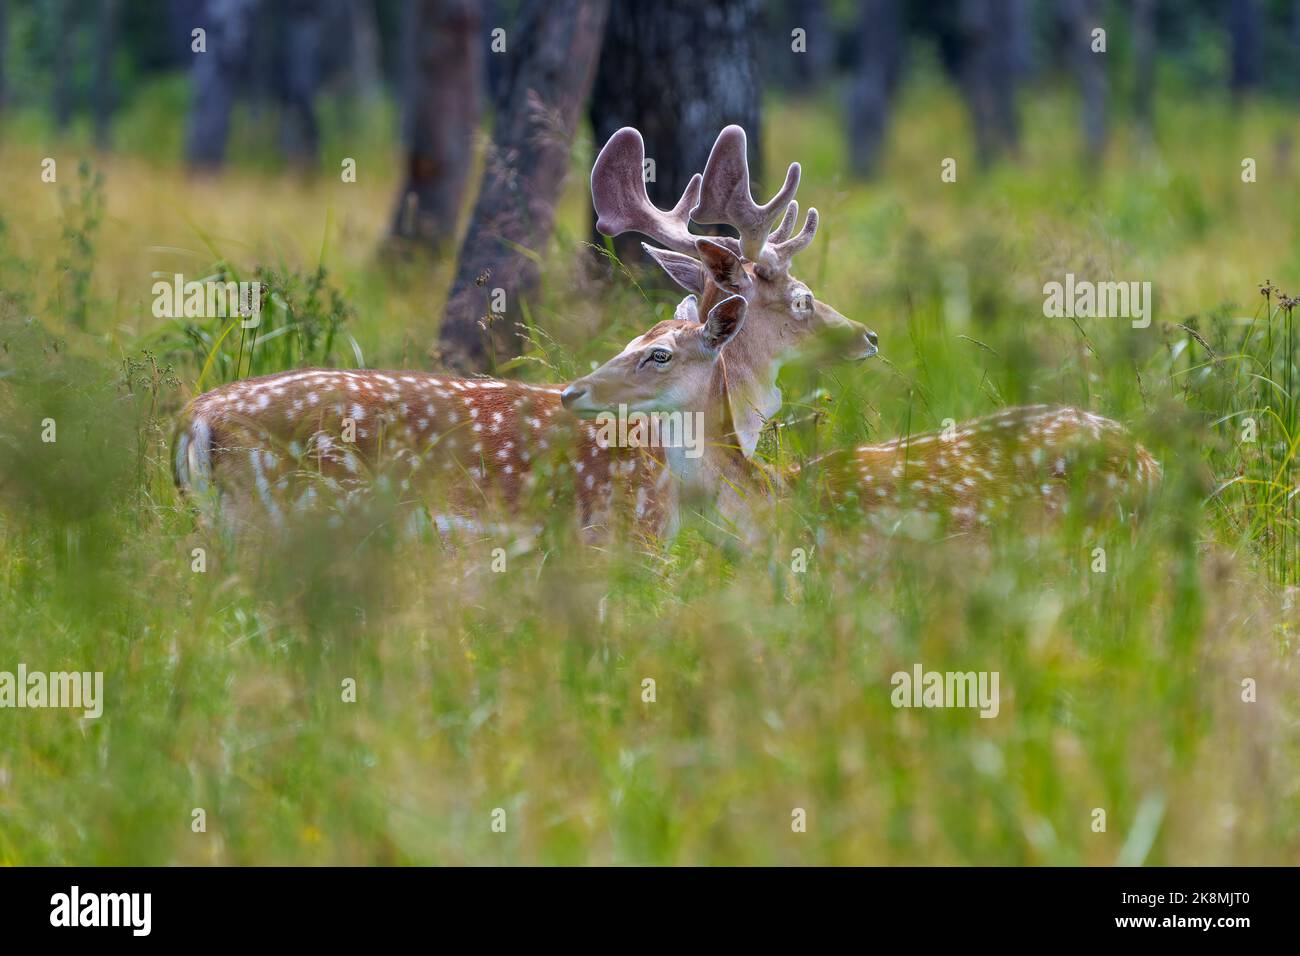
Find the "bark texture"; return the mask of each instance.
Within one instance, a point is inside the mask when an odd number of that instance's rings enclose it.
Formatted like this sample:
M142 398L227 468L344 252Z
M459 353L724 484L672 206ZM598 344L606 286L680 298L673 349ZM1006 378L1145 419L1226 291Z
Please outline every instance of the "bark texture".
M654 4L615 0L611 8L589 113L598 147L619 128L629 125L638 128L645 139L647 159L654 161L653 178L646 179L648 197L661 208L671 208L678 200L692 175L703 170L710 149L722 127L734 123L746 129L755 195L762 192L761 78L758 66L758 23L762 8L757 0L665 0ZM639 236L627 235L614 240L617 254L625 261L642 261Z
M528 0L517 27L507 33L507 53L513 59L508 101L497 121L485 163L484 178L458 258L457 269L434 357L462 372L490 369L496 355L513 354L518 344L516 331L521 301L535 290L539 276L536 259L549 237L583 107L591 90L608 10L607 0ZM489 304L495 288L505 292L506 310L501 316L491 312Z

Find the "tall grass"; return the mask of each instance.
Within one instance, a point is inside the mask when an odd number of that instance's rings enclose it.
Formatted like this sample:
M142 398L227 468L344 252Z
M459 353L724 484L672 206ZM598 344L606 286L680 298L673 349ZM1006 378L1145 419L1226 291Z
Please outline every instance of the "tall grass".
M1177 343L1178 375L1190 404L1214 415L1215 439L1206 461L1213 469L1216 483L1209 501L1228 530L1249 542L1270 579L1288 587L1300 580L1300 529L1296 513L1297 393L1297 346L1293 314L1297 301L1266 279L1259 287L1261 302L1248 319L1221 315L1214 321L1192 319L1180 327L1186 337Z
M356 313L337 288L330 284L327 270L321 265L306 274L290 269L275 269L258 266L249 281L260 283L261 303L255 318L239 314L214 316L198 319L176 318L147 337L144 344L157 349L163 357L197 370L194 390L201 391L244 378L301 367L365 366L361 347L347 326ZM243 281L240 273L223 260L206 276L197 281L223 283Z
M60 200L63 210L61 236L64 246L55 267L62 278L48 306L50 312L64 315L79 329L85 330L91 305L90 283L93 270L95 236L101 224L103 212L103 174L94 172L89 161L83 160L77 166L78 187L75 199L68 189L60 189Z
M1090 864L1293 863L1300 851L1294 612L1285 588L1295 577L1293 302L1253 284L1300 271L1289 242L1300 196L1229 186L1245 139L1257 143L1285 121L1266 109L1235 116L1226 105L1164 101L1158 153L1133 151L1119 134L1107 170L1076 178L1070 114L1051 90L1033 96L1022 165L979 174L963 165L957 190L939 185L936 157L968 154L957 101L940 88L911 87L879 182L844 182L837 114L822 104L775 105L768 168L805 160L805 201L824 210L823 232L798 269L819 297L880 332L883 358L856 367L810 358L782 373L787 405L762 447L776 461L1032 400L1078 404L1124 420L1165 465L1164 489L1140 526L1008 522L981 538L942 542L876 527L854 511L828 512L809 488L757 511L759 547L705 517L661 547L579 545L566 492L542 488L528 515L544 526L528 536L404 534L389 500L240 550L209 538L171 485L166 428L192 390L301 364L422 365L445 272L396 277L372 256L397 182L378 175L353 191L237 170L217 184L190 181L158 155L106 159L102 229L65 267L57 194L0 194L0 666L104 671L105 717L89 722L63 711L4 711L0 724L0 863L877 863ZM670 306L668 292L593 282L582 266L586 200L579 175L566 199L543 290L528 303L538 345L510 373L561 379L610 354ZM271 293L258 330L152 317L150 283L173 272L265 280ZM1040 286L1070 267L1098 278L1151 279L1158 292L1154 325L1045 320ZM890 676L917 663L936 670L998 670L1003 693L1001 715L894 709ZM84 324L48 295L69 268L86 270ZM39 160L41 145L2 138L4 163ZM1260 423L1257 443L1239 440L1246 416ZM58 421L58 442L40 441L43 419ZM791 830L794 809L807 811L807 832Z

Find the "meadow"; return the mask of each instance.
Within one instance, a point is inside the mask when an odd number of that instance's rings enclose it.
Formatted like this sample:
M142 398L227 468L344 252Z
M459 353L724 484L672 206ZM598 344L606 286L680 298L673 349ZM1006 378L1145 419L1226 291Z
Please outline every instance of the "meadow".
M1289 294L1300 294L1300 173L1295 112L1278 103L1165 93L1152 141L1118 124L1103 164L1084 163L1071 96L1049 86L1026 95L1022 156L979 170L958 96L920 71L907 85L878 179L848 180L838 105L831 98L770 103L764 148L769 170L803 162L802 202L822 209L822 232L796 268L821 299L880 333L881 357L855 366L812 355L782 372L786 406L760 453L785 464L822 449L922 430L1023 402L1073 404L1122 421L1163 463L1165 482L1148 515L1136 526L996 526L986 536L938 540L885 530L798 493L763 515L763 548L701 520L661 547L579 545L559 494L536 503L547 524L537 541L409 539L378 508L337 529L311 524L251 549L211 538L173 487L169 454L177 414L190 395L236 378L306 364L425 368L453 265L382 248L398 182L391 113L327 119L320 175L305 180L264 159L258 118L242 115L221 177L191 179L179 163L184 84L151 87L118 121L114 153L95 155L85 129L58 141L38 115L6 115L0 137L0 668L104 671L104 716L90 721L66 710L0 710L0 864L1285 864L1300 861L1300 703L1294 607L1300 548L1294 504L1298 373ZM502 373L557 382L587 370L672 309L679 294L621 270L611 282L591 268L587 177L593 144L582 136L539 292L528 304L536 341ZM263 278L275 290L258 336L222 335L226 322L155 318L152 281L175 274ZM1143 330L1122 319L1045 318L1042 286L1067 274L1153 283L1154 321ZM920 662L926 669L1000 672L1001 713L894 709L889 677ZM957 182L940 182L942 158L957 158ZM343 156L357 159L355 184L337 176ZM43 158L57 160L58 183L41 182ZM1242 158L1257 161L1257 182L1242 182ZM494 547L507 548L506 571L492 570ZM57 442L40 440L44 420L56 421Z

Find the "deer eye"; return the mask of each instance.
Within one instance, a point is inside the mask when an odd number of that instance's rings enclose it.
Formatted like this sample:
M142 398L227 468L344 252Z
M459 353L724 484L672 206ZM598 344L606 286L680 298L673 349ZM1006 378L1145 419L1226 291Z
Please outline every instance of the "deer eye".
M654 348L649 353L647 360L651 361L660 366L666 365L672 359L672 354L668 349L662 348Z
M812 311L813 306L813 298L810 292L806 291L801 291L796 293L792 301L792 307L794 312L801 313Z

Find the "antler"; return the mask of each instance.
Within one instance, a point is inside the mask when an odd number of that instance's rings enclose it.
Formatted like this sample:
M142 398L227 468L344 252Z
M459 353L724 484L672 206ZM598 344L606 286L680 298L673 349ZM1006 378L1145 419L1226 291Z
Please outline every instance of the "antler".
M740 235L740 247L745 257L756 263L769 239L768 233L780 210L785 209L785 215L775 234L783 243L793 228L798 206L792 201L800 180L800 164L794 163L789 167L783 186L769 202L760 206L753 201L750 190L746 135L741 127L732 124L721 132L712 149L705 167L699 204L691 211L691 217L701 224L724 224L736 228ZM810 211L809 219L815 232L816 215ZM811 238L811 232L799 247L803 248ZM802 233L791 242L800 242ZM806 222L804 232L810 231Z
M803 251L811 242L815 236L819 221L819 215L815 207L809 208L802 228L799 233L791 238L787 238L797 219L797 202L791 202L787 215L787 219L783 219L781 225L769 237L770 244L768 248L770 253L774 257L779 268L787 268L793 257Z
M691 178L681 198L671 211L664 212L650 202L644 183L644 142L640 133L632 127L623 127L614 133L602 149L593 166L591 180L593 202L597 215L596 229L604 235L615 236L625 232L638 232L677 252L691 255L695 253L695 239L688 227L692 208L698 203L702 177L697 173Z
M762 207L754 203L750 191L746 134L742 128L733 124L722 131L713 145L703 175L694 174L677 204L667 213L651 204L644 183L645 150L643 136L633 127L623 127L613 134L601 150L592 168L591 186L598 231L610 237L626 232L640 232L673 252L693 257L697 254L695 242L698 237L689 231L689 222L731 225L741 237L709 237L729 250L758 264L764 270L786 270L792 258L811 243L819 223L816 209L809 208L802 230L791 236L798 221L799 206L793 197L799 186L801 169L797 162L790 165L782 189ZM647 251L680 283L697 292L690 263L648 247ZM785 212L775 230L768 233L782 208Z

